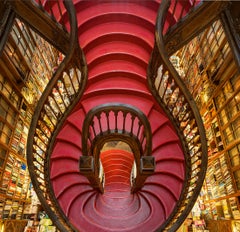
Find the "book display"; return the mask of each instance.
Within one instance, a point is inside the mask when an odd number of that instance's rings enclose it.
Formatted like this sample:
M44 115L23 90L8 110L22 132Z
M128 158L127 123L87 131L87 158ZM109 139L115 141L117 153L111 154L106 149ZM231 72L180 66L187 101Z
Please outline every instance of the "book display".
M21 21L16 18L0 59L0 147L0 225L5 228L21 221L23 229L27 223L24 219L38 218L34 216L37 212L37 208L39 204L31 184L26 161L26 146L28 134L34 108L41 95L52 76L58 63L59 52Z
M218 20L211 26L203 31L199 36L195 38L179 51L175 55L179 57L179 62L172 61L175 67L178 66L177 70L197 102L200 111L204 122L208 144L208 154L209 158L207 174L198 200L201 210L201 217L208 220L213 219L240 219L240 208L239 204L240 194L240 107L240 75L234 62L227 39L220 21Z

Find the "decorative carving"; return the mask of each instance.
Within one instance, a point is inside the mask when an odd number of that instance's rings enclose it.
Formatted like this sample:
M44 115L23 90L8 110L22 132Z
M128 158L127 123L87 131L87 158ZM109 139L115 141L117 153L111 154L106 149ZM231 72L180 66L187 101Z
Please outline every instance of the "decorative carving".
M172 39L166 43L165 47L168 54L170 54L174 53L177 49L177 48L179 45L182 39L182 33L180 32L178 33L177 33L173 36L175 37L170 38Z
M156 164L155 163L155 157L151 156L143 156L142 158L141 156L140 166L141 170L140 171L144 174L152 174L154 172Z
M79 165L80 171L81 173L85 173L94 172L94 161L93 156L81 156L80 159Z

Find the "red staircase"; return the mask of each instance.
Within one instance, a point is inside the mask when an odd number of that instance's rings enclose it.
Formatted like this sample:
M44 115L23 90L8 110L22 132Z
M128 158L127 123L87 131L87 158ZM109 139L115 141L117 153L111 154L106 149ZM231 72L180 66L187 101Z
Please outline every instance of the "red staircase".
M64 212L74 226L80 231L134 231L138 230L143 231L154 231L162 225L172 212L180 196L185 176L184 158L179 139L167 118L153 102L143 101L145 112L148 116L152 128L153 138L153 147L152 154L156 160L156 169L154 174L146 180L144 187L135 194L131 194L130 181L130 174L133 163L133 155L123 150L112 150L101 153L102 163L105 175L105 184L104 193L102 194L90 187L86 178L80 175L79 170L79 157L82 153L81 142L81 130L84 117L85 118L83 106L68 117L67 122L57 137L55 146L51 156L51 180L54 192L59 203ZM141 100L136 95L128 100L132 102ZM127 208L127 212L122 210Z
M48 187L54 194L48 198L57 200L53 206L60 212L61 216L74 231L98 232L137 231L163 231L167 223L174 217L185 187L186 169L186 159L180 138L172 122L152 95L147 85L147 69L155 41L155 25L160 1L141 0L117 1L86 1L74 0L78 25L78 37L80 45L85 55L88 69L88 79L87 86L80 100L67 117L58 133L54 138L54 145L48 155L49 178L50 182ZM79 158L82 154L82 128L86 114L93 108L103 104L116 102L131 105L144 113L150 122L152 133L152 154L155 158L156 166L154 174L147 178L143 187L132 195L130 179L134 157L132 153L119 149L111 149L101 153L101 160L105 176L104 194L90 186L88 179L79 172ZM168 26L172 25L189 10L191 1L179 1L172 11L176 13L175 15L168 14ZM59 21L67 23L66 11L64 15L55 16ZM58 7L51 6L53 11Z
M87 88L80 102L68 119L57 137L55 146L51 156L51 180L54 192L61 207L72 224L80 231L154 231L162 225L171 214L180 196L185 176L184 157L180 141L169 120L152 97L147 85L146 72L154 42L154 29L157 12L159 5L158 1L108 1L104 2L82 1L76 1L75 5L77 13L80 44L85 54L88 65L88 72L89 78ZM151 125L153 137L153 150L152 154L156 159L156 172L148 178L143 188L135 194L131 194L129 184L130 176L129 172L132 168L132 159L130 165L125 151L110 151L102 157L105 176L105 194L100 194L89 186L86 179L79 174L78 164L81 153L81 131L85 114L95 106L110 102L117 102L129 104L141 110L148 118ZM117 165L114 157L118 158Z

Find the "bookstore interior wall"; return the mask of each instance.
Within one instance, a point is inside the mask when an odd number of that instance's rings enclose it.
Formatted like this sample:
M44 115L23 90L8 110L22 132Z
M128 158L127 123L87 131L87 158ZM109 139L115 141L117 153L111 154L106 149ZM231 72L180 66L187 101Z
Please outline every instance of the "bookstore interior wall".
M18 228L19 231L26 226L27 220L23 219L36 219L39 208L39 202L33 189L29 177L26 159L26 143L31 120L36 102L37 102L61 59L61 54L36 33L20 20L16 18L0 59L0 153L0 224L3 231L7 231L7 228Z
M192 212L192 216L196 223L201 219L211 222L211 220L231 219L233 232L239 226L236 220L240 219L240 209L239 205L240 193L240 75L232 54L231 49L222 25L221 21L217 20L209 27L180 50L173 56L171 61L181 76L184 77L184 81L191 92L198 106L202 116L206 132L208 144L208 168L204 184L198 199ZM198 225L197 227L201 231L203 225ZM220 231L213 227L211 231Z

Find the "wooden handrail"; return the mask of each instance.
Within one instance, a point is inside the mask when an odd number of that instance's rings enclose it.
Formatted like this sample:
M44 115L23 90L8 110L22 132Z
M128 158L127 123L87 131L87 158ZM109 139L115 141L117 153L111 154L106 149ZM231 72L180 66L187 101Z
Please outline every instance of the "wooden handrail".
M155 160L153 156L151 156L152 148L152 136L150 124L146 116L138 109L130 105L118 103L110 103L97 106L89 111L85 118L82 131L82 140L83 154L80 158L80 172L84 174L89 180L92 186L98 189L102 192L104 191L104 187L99 177L100 163L99 164L100 156L100 152L103 146L107 141L116 140L120 140L127 143L132 149L134 155L137 174L135 179L130 181L133 183L132 188L132 192L138 191L144 184L146 178L154 172L155 166Z
M28 137L27 146L27 161L32 182L38 197L41 203L49 216L60 231L74 231L76 230L69 222L65 215L62 211L54 195L50 179L50 157L55 139L57 134L64 122L66 118L77 103L82 95L87 81L87 68L85 59L78 42L77 28L77 24L74 5L70 0L61 0L61 7L65 7L62 10L66 11L69 18L66 20L70 22L69 37L69 42L70 48L62 61L56 69L56 70L43 93L36 107L32 120ZM52 6L53 0L47 0L45 4L50 1Z
M176 231L177 229L183 222L191 210L199 194L205 176L207 165L207 145L204 127L200 114L193 98L172 64L166 48L164 45L164 35L169 30L169 25L166 19L166 15L174 2L169 0L163 0L160 6L157 19L155 34L155 44L151 59L149 63L148 72L148 82L152 93L158 102L162 107L172 122L181 140L185 158L185 179L181 195L178 203L168 219L166 221L159 229L159 231ZM181 20L181 16L176 20ZM192 9L196 6L192 5Z

